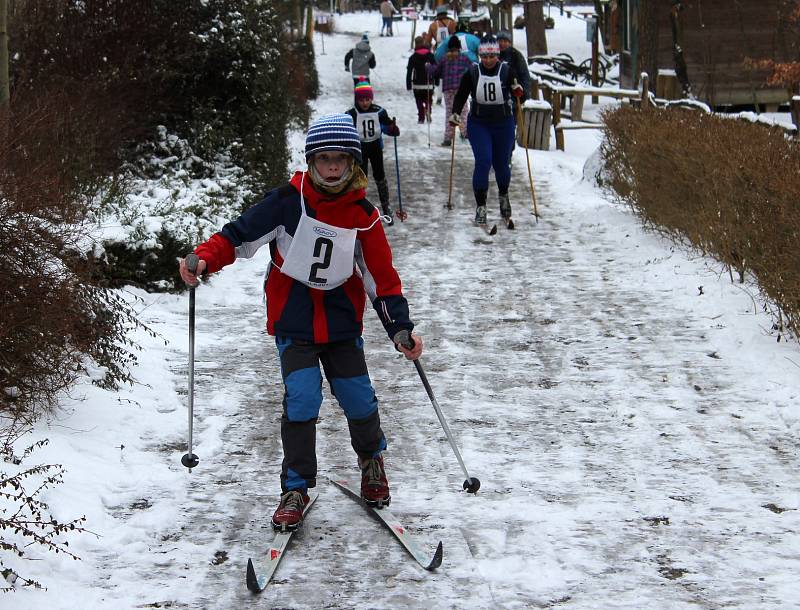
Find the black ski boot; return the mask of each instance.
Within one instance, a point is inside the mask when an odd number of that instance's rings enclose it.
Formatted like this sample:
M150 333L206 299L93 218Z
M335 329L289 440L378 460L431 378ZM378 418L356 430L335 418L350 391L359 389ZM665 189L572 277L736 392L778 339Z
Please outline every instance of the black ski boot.
M474 191L474 195L476 202L476 206L475 224L485 226L487 223L487 211L486 207L487 191L483 190L479 191Z
M509 199L507 192L506 194L499 194L499 200L500 214L503 219L510 219L512 214L511 207Z
M509 199L507 192L506 194L500 194L499 197L500 214L505 224L507 229L514 230L514 223L511 217L511 207Z

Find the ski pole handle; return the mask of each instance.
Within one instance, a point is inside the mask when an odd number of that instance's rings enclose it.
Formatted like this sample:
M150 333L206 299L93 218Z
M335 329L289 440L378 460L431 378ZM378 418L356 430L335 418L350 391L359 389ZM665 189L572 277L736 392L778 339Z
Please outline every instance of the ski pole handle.
M187 268L192 274L196 275L197 268L199 263L199 258L196 254L192 253L186 256L186 264Z
M415 342L411 336L409 330L402 330L394 334L393 341L396 345L400 345L405 348L410 350L414 348Z

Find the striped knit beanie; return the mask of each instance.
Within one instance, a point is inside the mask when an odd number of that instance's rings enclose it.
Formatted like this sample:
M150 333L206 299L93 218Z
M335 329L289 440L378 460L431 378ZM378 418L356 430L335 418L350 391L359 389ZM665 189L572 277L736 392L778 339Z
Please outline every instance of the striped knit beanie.
M307 133L305 145L305 155L307 159L318 152L329 151L339 151L347 153L354 157L359 164L362 160L359 135L353 123L351 116L347 114L333 114L320 117L310 125Z
M479 56L490 55L499 55L500 51L499 44L497 40L494 36L488 35L481 39L479 46L478 52Z
M370 83L366 82L360 82L355 86L354 93L356 100L363 99L374 100L374 93Z

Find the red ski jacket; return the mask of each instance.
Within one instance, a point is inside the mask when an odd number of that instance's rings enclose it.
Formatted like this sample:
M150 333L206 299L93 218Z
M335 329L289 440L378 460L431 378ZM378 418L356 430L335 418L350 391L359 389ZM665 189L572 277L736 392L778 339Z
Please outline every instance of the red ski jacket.
M267 193L264 198L195 249L195 253L206 262L208 272L213 273L234 262L236 258L251 258L262 245L269 244L271 259L265 286L267 305L267 330L269 334L322 343L344 340L361 336L363 329L363 313L368 295L389 337L393 338L399 330L412 330L414 325L409 318L408 304L402 293L400 278L393 266L391 250L375 207L366 199L364 188L333 196L324 195L314 190L311 180L306 175L303 186L306 214L328 224L348 229L373 227L357 233L353 273L343 285L328 291L309 287L282 273L279 268L300 220L300 182L304 172L296 172L290 183Z

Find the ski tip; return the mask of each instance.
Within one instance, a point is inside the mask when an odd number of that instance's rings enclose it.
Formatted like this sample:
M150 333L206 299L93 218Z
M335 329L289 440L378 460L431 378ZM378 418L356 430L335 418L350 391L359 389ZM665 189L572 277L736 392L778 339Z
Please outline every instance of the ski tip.
M441 565L443 557L443 543L440 541L435 552L433 557L429 565L425 569L429 571L435 570L437 568Z
M260 593L264 588L260 585L251 559L248 559L246 579L247 587L251 592L256 593Z

